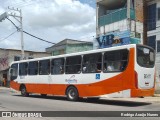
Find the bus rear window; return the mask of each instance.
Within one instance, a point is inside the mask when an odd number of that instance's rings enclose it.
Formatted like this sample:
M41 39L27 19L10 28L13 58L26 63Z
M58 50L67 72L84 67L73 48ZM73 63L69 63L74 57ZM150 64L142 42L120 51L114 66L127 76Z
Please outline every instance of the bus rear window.
M137 63L142 67L150 68L154 67L155 59L154 50L153 49L142 46L137 46Z

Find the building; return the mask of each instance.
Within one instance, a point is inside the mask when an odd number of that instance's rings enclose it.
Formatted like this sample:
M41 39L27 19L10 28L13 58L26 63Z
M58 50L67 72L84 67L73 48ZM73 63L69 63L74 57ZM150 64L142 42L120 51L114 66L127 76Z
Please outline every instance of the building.
M159 92L160 94L160 1L158 0L146 0L147 2L147 20L146 18L147 22L147 45L148 45L154 48L156 52L156 64L157 74L156 72L157 77L156 82L159 83L159 84L156 84L156 87L159 88Z
M143 44L146 43L146 37L147 37L145 33L145 20L144 16L145 14L144 12L145 2L142 1L144 0L96 0L97 5L96 10L97 15L96 20L96 34L97 36L94 43L94 48L101 48L115 46L128 44L137 43Z
M6 80L9 80L9 66L11 62L15 61L19 61L21 58L21 50L11 49L4 49L0 48L0 84L1 86L3 79L4 81L4 77ZM49 56L51 54L44 52L39 52L29 51L25 51L25 59L31 59L36 58Z
M94 49L93 48L93 43L91 42L81 41L69 39L65 39L56 44L48 48L46 48L46 52L51 53L54 57L54 55L67 54L76 52L80 52L90 50Z
M94 43L94 49L108 47L122 45L135 43L144 44L150 46L155 49L156 53L156 57L157 81L156 86L159 87L159 91L160 89L160 0L96 0L97 5L96 10L97 15L96 16L96 34L97 36Z

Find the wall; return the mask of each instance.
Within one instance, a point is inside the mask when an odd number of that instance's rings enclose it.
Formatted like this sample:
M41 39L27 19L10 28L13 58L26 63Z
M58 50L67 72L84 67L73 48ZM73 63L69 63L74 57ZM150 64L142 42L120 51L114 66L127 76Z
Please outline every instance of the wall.
M114 31L118 31L116 30L120 31L124 31L128 29L129 27L127 19L124 19L124 20L117 22L116 22L103 26L100 27L100 34L104 34L108 32Z
M66 53L70 53L79 52L91 50L93 50L93 45L91 44L68 44L66 49Z
M154 92L159 93L160 93L160 55L157 55L156 60L157 61L156 64L156 82L155 80L156 84L155 82L156 91Z

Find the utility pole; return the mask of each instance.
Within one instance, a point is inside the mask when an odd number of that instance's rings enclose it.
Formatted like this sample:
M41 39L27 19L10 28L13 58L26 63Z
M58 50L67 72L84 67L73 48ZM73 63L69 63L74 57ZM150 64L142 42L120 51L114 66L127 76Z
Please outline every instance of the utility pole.
M12 11L11 14L8 14L10 16L14 17L20 23L20 28L18 28L18 31L20 31L21 32L21 36L20 39L21 39L21 60L23 60L25 55L24 53L24 40L23 40L23 24L22 24L23 22L22 22L22 12L21 9L18 9L18 8L16 9L14 7L11 8L8 6L8 9L15 12L14 13ZM19 12L19 15L16 15L16 12ZM19 18L19 19L16 18ZM19 19L21 19L19 20Z
M127 17L129 24L129 28L131 31L131 20L130 16L131 8L131 0L127 0Z
M20 17L21 29L21 46L22 54L22 58L20 59L24 59L25 55L24 54L24 45L23 34L23 30L22 17L22 12L20 8Z

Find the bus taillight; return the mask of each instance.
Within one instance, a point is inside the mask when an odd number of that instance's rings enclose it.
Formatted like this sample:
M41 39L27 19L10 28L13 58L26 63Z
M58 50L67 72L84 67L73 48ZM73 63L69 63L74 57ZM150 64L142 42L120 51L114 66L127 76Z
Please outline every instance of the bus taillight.
M135 72L135 80L134 78L135 82L134 80L135 84L135 87L138 88L138 75L136 71Z

